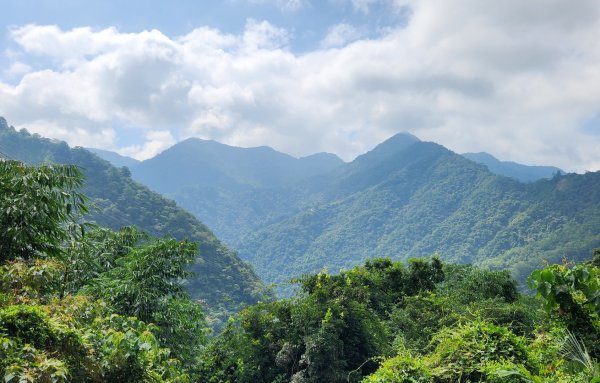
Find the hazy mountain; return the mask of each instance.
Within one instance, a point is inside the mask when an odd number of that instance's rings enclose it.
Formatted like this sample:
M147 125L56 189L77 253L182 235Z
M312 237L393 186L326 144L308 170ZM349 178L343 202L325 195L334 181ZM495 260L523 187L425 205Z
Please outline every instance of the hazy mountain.
M297 192L288 188L288 186L316 175L328 172L344 164L340 158L332 154L322 153L298 159L268 147L244 148L234 147L211 141L196 139L189 139L175 145L156 156L131 168L134 179L174 199L182 206L202 219L219 237L229 244L235 244L243 236L259 228L277 221L294 212L296 208Z
M92 152L101 158L109 162L116 167L120 167L125 166L131 168L135 166L140 163L140 161L130 157L124 156L112 151L105 150L93 148L85 148Z
M172 193L189 186L209 185L234 189L248 186L255 187L275 187L287 184L328 171L343 164L343 161L333 154L320 154L298 159L268 147L239 148L212 141L190 138L173 146L154 157L134 167L134 176L141 182L160 192Z
M116 229L126 225L135 225L155 236L169 235L179 239L185 238L199 243L199 254L197 263L192 267L197 276L189 281L189 290L195 298L205 301L212 313L224 319L227 314L245 304L252 304L263 297L266 290L249 265L241 261L235 253L223 245L206 226L191 214L179 207L172 201L167 199L132 180L127 168L117 168L84 148L71 148L64 142L45 139L36 134L32 135L23 130L18 132L0 120L0 151L10 158L24 161L31 164L51 162L55 163L76 164L82 168L86 177L86 184L82 191L90 198L91 211L88 218L103 226Z
M564 173L561 169L551 166L537 166L525 165L509 161L500 161L490 154L483 152L477 153L464 153L463 156L473 161L486 165L489 170L496 174L511 177L523 182L532 182L544 178L549 179L553 177L557 172Z

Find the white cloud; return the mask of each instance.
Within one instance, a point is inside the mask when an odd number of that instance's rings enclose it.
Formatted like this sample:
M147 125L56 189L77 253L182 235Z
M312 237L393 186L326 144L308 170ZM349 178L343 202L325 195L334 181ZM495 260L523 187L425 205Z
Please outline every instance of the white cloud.
M308 5L310 1L306 0L276 0L276 5L281 9L284 11L289 11L291 12L296 11Z
M34 121L21 123L15 127L18 129L25 129L32 133L37 133L44 137L49 137L65 141L69 143L73 146L93 147L108 148L114 141L116 137L116 133L112 128L100 127L90 130L88 125L78 126L74 120L68 126L61 122L57 122L45 120L32 120Z
M242 47L246 49L254 50L259 49L278 49L285 46L287 43L289 38L287 33L284 29L278 28L266 21L258 22L254 20L249 20L246 25L246 28L244 32L242 42L243 42Z
M594 0L580 0L576 6L566 0L509 0L492 3L475 0L424 0L388 1L396 7L411 6L412 12L407 26L386 32L382 37L360 40L358 32L345 23L332 28L321 49L298 55L288 49L289 33L267 22L249 20L244 32L234 36L204 26L176 39L155 31L125 34L113 28L97 31L86 27L65 31L57 27L29 25L13 30L12 37L22 50L8 59L30 67L36 58L53 60L54 67L44 70L24 70L15 84L0 83L0 112L12 125L81 145L114 148L120 121L138 128L146 140L124 149L129 154L142 158L165 148L173 142L193 135L242 146L265 145L299 156L321 151L333 151L349 160L398 131L409 131L423 139L436 141L456 151L488 151L498 157L528 163L551 164L578 171L600 169L600 127L581 127L600 112L600 4Z
M13 62L12 62L10 66L4 71L4 75L9 78L20 78L31 71L32 69L30 66L24 63L17 61Z

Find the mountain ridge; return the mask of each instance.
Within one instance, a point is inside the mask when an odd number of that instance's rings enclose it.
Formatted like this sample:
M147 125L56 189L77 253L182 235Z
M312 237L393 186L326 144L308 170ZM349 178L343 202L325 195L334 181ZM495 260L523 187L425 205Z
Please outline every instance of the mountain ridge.
M479 152L477 153L463 153L461 155L471 160L485 165L491 172L516 179L522 182L533 182L544 178L548 179L553 177L557 172L564 173L561 169L553 166L526 165L510 161L502 161L488 153L484 152Z
M140 161L130 157L121 155L116 152L107 150L92 148L84 148L95 154L99 157L109 162L114 166L119 167L125 166L130 168L140 163Z
M591 249L600 245L600 233L592 229L600 222L600 193L580 193L581 183L594 190L600 190L600 173L556 175L553 179L524 184L514 179L493 174L485 166L469 160L437 144L420 141L407 146L400 146L396 153L386 151L387 156L374 155L362 157L328 174L327 192L307 209L245 237L238 249L242 258L248 260L267 283L284 283L290 276L316 272L325 267L330 270L348 269L369 258L383 256L404 260L411 257L432 255L438 251L445 260L464 263L472 262L494 268L509 268L522 282L531 270L539 266L544 258L557 262L566 254L578 261L585 258ZM558 209L553 205L570 206Z
M149 187L174 199L184 207L199 217L222 239L229 245L256 228L275 221L294 211L293 193L284 197L286 190L298 180L326 172L344 164L340 158L330 153L320 153L300 158L296 158L267 147L242 148L230 146L213 141L191 138L177 144L157 155L131 168L133 178Z
M594 228L600 226L600 196L587 190L600 190L600 179L595 172L583 175L555 173L552 178L526 183L493 173L487 165L472 161L435 143L423 141L409 134L398 133L352 161L308 177L292 177L291 181L259 182L254 173L245 174L252 182L237 177L236 173L220 174L227 182L214 177L203 184L192 183L169 195L201 218L245 260L253 264L257 273L268 283L282 283L299 274L317 272L324 267L334 270L349 268L375 256L389 256L400 260L439 252L444 259L455 262L471 262L491 268L509 268L522 283L531 270L541 265L544 258L556 263L566 255L575 260L584 258L592 248L600 246L600 235ZM189 178L196 169L190 166L182 174ZM263 148L262 153L273 153Z

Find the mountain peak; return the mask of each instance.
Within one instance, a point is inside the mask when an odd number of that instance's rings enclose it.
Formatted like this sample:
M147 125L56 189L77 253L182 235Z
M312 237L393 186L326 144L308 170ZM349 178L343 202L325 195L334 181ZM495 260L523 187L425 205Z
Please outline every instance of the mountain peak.
M410 140L411 142L415 142L420 141L420 139L414 135L410 133L406 132L398 132L383 142L382 144L387 142L390 141L394 142L398 142L402 140Z
M213 140L208 140L195 137L190 137L177 143L169 148L169 149L176 146L185 145L225 145Z
M417 137L409 133L401 132L394 135L378 145L370 151L358 157L357 160L364 161L362 160L377 161L383 159L401 151L420 141Z
M344 162L340 157L333 153L325 152L321 152L317 153L302 157L298 159L302 161L306 161L325 160L331 162L335 162L339 164L343 164Z
M8 128L8 124L6 119L4 117L0 116L0 129L6 129Z
M405 149L411 145L415 143L420 141L417 137L411 134L403 132L401 132L394 135L375 147L371 152L376 152L381 155L385 155L392 154Z

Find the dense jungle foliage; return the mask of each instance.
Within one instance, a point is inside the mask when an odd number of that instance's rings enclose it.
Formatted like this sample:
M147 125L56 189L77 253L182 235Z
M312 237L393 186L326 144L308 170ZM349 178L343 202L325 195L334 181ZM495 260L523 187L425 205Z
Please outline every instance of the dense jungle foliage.
M406 264L385 259L376 259L334 276L326 272L300 278L301 292L294 298L256 305L245 310L229 322L224 332L210 342L201 359L201 375L206 382L341 382L388 383L428 382L433 383L469 382L600 382L598 359L600 355L600 277L598 267L590 264L552 266L534 273L529 282L538 291L538 297L520 295L512 278L505 271L487 271L468 265L445 264L435 257L428 259L412 259Z
M195 299L200 299L208 310L209 321L216 327L223 323L229 315L245 305L252 304L263 298L269 292L255 274L250 266L240 260L238 256L219 241L207 227L191 214L177 206L174 202L167 199L132 180L128 168L116 168L83 148L70 148L66 143L45 139L36 134L32 135L23 130L17 131L8 125L4 119L0 117L0 152L12 159L20 160L30 164L45 164L52 163L77 165L85 176L86 182L76 186L77 190L88 197L85 218L105 227L117 230L124 226L135 226L154 236L161 237L167 235L179 240L188 239L198 244L198 250L193 262L189 262L189 269L203 278L195 278L187 281L186 288ZM50 235L43 238L54 238Z
M202 307L187 294L182 283L188 275L187 269L196 257L198 247L194 243L167 238L153 238L132 227L127 227L114 231L83 222L81 218L87 212L86 199L79 191L84 179L78 167L48 165L33 167L14 161L0 160L0 374L4 382L189 382L195 361L206 339L207 325Z

